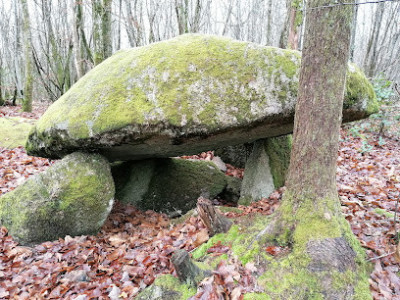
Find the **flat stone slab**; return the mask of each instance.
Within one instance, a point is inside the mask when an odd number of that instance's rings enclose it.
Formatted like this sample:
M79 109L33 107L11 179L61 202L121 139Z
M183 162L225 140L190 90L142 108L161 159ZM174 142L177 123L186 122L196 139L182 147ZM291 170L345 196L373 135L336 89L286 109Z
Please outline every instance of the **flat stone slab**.
M110 160L135 160L153 157L170 157L198 153L202 151L290 133L292 129L299 80L300 52L271 47L214 36L194 34L187 34L165 41L118 52L85 75L65 94L50 107L38 122L28 138L26 149L30 155L57 158L78 150L98 151ZM353 65L349 65L343 117L347 121L363 118L376 111L377 107L375 96L371 85L361 71Z

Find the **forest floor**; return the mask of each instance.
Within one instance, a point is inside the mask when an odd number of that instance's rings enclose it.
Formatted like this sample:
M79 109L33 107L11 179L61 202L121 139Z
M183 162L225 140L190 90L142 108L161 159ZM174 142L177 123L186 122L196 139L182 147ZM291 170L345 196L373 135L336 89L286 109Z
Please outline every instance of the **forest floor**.
M0 226L0 299L130 299L150 284L161 274L176 274L169 258L174 250L183 248L190 251L209 239L208 233L199 218L192 216L183 223L173 225L166 216L152 211L139 211L133 207L117 203L100 233L95 236L66 237L55 241L45 242L33 248L20 246L7 233L6 228ZM373 299L400 299L399 265L395 258L397 240L396 211L400 195L400 140L396 135L382 136L369 132L362 123L353 123L342 130L337 168L337 184L343 212L353 231L365 249L373 269L369 281ZM194 299L240 299L242 294L258 289L252 274L255 265L242 266L231 253L228 245L217 244L208 251L215 255L228 254L229 259L220 263L213 275L202 282ZM44 170L54 162L46 159L28 156L23 147L8 149L0 147L0 195L14 189L28 177ZM242 213L234 212L224 213L230 218L234 219L241 215L255 213L270 214L278 207L284 187L269 197L248 207L238 206ZM21 114L18 107L0 107L0 117L21 116L34 119L39 117L45 108L39 105L32 114ZM241 177L244 171L230 166L227 171L228 175ZM209 152L194 156L199 159L210 159L214 153ZM269 246L265 251L273 256L280 250Z

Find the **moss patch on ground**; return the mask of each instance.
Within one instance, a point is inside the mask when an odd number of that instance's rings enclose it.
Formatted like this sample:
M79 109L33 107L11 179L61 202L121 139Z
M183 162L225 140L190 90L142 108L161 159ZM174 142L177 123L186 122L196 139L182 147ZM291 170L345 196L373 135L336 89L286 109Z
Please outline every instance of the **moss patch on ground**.
M36 120L23 118L19 117L2 117L0 120L0 147L7 148L11 149L20 146L24 146L29 133L34 125Z
M375 210L375 214L376 213L380 215L382 215L388 218L394 218L395 214L387 211L384 209L379 208L375 208L374 212Z
M137 296L137 299L142 300L162 300L166 299L173 300L186 300L195 295L196 293L196 289L186 284L181 283L178 278L168 274L169 275L163 275L157 278L151 286L147 288Z
M232 251L244 265L249 262L255 262L260 272L257 276L259 285L264 289L264 293L247 295L245 299L325 299L331 295L344 295L356 299L371 299L368 282L368 267L364 250L352 233L349 225L341 214L336 202L331 199L323 199L316 204L315 201L304 199L301 206L296 208L296 213L288 194L285 201L275 214L271 216L247 216L239 218L235 225L225 234L216 235L193 252L193 258L206 262L208 261L208 249L218 243L230 247ZM330 262L318 261L318 257L313 256L313 251L310 245L327 241L336 241L338 239L353 249L355 262L354 268L344 265L344 270L338 271L330 266ZM265 250L267 246L284 246L291 250L277 256L271 256ZM275 218L278 214L282 223L278 223ZM341 265L340 255L335 257ZM271 227L271 224L278 224L277 227ZM323 268L316 271L315 266ZM292 227L288 227L291 223Z

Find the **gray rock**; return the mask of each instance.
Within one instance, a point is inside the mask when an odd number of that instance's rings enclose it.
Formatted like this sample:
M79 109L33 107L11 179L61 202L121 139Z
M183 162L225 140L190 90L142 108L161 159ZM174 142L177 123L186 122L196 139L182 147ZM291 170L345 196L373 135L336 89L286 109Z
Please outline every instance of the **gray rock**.
M222 37L194 34L189 34L146 46L120 51L93 69L76 83L71 89L49 107L29 135L26 148L30 155L57 158L78 150L99 151L111 161L137 160L154 157L171 157L198 153L204 151L290 133L293 127L293 119L298 87L298 77L301 54L296 51L263 46ZM361 71L353 65L349 65L343 116L344 120L353 120L365 117L377 110L376 98L372 86Z
M128 203L144 210L148 209L167 213L173 216L183 215L188 211L196 206L198 197L202 195L213 198L219 195L230 201L237 201L241 183L239 179L230 177L221 172L214 163L207 161L193 160L195 161L173 158L169 159L155 159L140 161L134 161L123 163L112 168L112 170L116 185L116 199L124 203Z
M88 154L76 152L66 157L42 173L30 178L14 190L0 197L0 224L8 228L10 234L22 244L32 244L55 239L69 235L73 236L78 235L94 234L100 229L112 208L115 190L108 161L99 154Z
M241 204L248 204L251 202L259 200L264 197L265 198L269 196L275 189L271 172L269 158L265 150L264 144L261 140L254 143L254 147L252 152L249 158L246 163L245 171L242 183L241 192L241 196L239 202Z
M255 141L252 153L246 163L244 175L241 190L240 204L248 204L259 200L262 198L266 198L277 188L282 187L285 183L285 179L288 169L290 161L290 155L292 143L292 136L288 135L284 136Z
M211 161L223 172L226 172L227 168L225 163L224 163L220 157L216 156L214 156Z
M219 148L214 151L215 155L219 156L224 162L232 165L239 168L244 168L247 160L249 157L252 151L253 147L253 143L244 143L246 144L241 144L223 147L224 148Z

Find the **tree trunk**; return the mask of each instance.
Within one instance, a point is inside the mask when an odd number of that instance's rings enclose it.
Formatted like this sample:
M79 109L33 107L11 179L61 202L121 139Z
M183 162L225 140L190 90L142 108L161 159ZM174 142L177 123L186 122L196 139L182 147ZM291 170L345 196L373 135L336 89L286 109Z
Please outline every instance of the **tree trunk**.
M283 31L282 32L280 38L279 46L282 48L286 48L296 50L298 47L298 29L300 21L298 21L302 19L302 15L300 11L298 11L300 8L300 0L287 0L286 2L287 10L287 14Z
M272 22L272 0L268 0L267 9L267 23L266 36L267 34L266 41L266 45L271 46L272 44L271 30Z
M382 23L383 13L384 15L385 6L383 5L378 5L376 13L374 20L373 30L368 44L366 56L366 60L364 61L369 65L366 65L367 74L369 77L373 77L375 69L376 57L376 52Z
M32 102L33 80L33 70L32 53L32 49L30 27L30 19L29 14L28 5L26 0L20 0L22 8L23 18L23 44L25 64L25 76L24 93L22 105L22 110L25 112L32 112Z
M111 8L112 0L92 0L93 29L94 52L93 59L96 66L112 54L111 24Z
M350 61L353 62L354 62L354 58L355 42L356 33L357 25L358 9L358 5L355 5L354 8L354 13L353 17L351 33L350 52ZM355 0L355 3L359 2L357 1L359 0Z
M3 75L2 77L3 67L2 59L0 56L0 106L3 106L4 104L4 100L2 87L3 83Z
M290 273L292 280L307 280L303 287L288 288L287 294L288 298L296 294L299 299L321 298L326 299L351 299L362 294L361 300L369 297L368 282L366 281L364 255L362 249L350 229L349 225L342 215L336 185L336 165L347 64L349 56L350 33L353 11L353 6L343 6L331 8L312 9L326 4L323 0L310 0L306 18L305 37L300 74L299 90L295 114L292 151L288 176L286 181L287 189L284 194L281 206L276 213L272 222L265 232L275 237L277 242L290 246L292 250L290 263L286 270L280 267L279 273Z
M82 4L77 2L75 0L71 0L72 18L73 25L72 34L73 41L74 47L74 55L75 55L74 59L77 75L77 79L81 78L84 74L84 63L83 59L81 42L79 38L83 23L82 16L83 18L82 11Z

